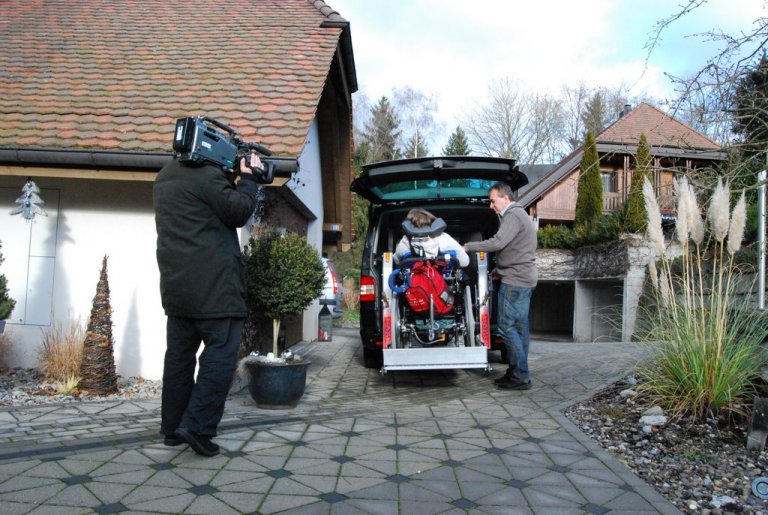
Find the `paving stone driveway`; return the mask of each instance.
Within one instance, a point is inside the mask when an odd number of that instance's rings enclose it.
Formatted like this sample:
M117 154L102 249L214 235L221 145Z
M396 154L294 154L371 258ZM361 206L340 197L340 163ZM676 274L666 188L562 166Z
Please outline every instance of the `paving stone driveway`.
M0 408L0 513L194 513L224 515L231 513L363 514L514 513L566 514L575 513L679 513L672 505L584 435L561 414L562 409L624 374L642 353L635 344L609 343L532 342L530 363L535 388L521 392L497 390L490 381L504 371L497 362L494 371L443 371L380 373L364 368L356 329L334 329L333 342L311 343L296 350L310 357L307 391L298 407L290 410L258 410L245 390L230 396L217 440L225 452L214 458L201 458L185 447L164 447L157 433L159 425L159 400Z

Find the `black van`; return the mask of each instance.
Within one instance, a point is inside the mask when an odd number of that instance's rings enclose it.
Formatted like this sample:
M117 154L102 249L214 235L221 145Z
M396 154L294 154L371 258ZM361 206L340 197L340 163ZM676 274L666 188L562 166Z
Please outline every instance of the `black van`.
M428 210L448 224L446 232L460 243L483 240L493 236L498 228L498 216L489 208L488 191L495 182L506 182L515 191L528 183L527 177L516 167L513 159L467 156L416 158L374 163L363 166L362 174L351 183L351 190L370 201L369 224L362 257L360 287L360 330L366 368L381 368L383 360L382 347L387 336L383 321L385 307L382 302L382 292L387 291L388 277L382 277L382 270L389 270L384 263L385 252L393 252L403 233L401 225L411 207L420 207ZM478 253L470 253L471 262L466 271L472 291L472 304L478 304L474 287L478 281ZM490 327L494 348L501 344L494 336L495 316L492 300L490 304ZM493 256L487 256L488 270L492 269Z

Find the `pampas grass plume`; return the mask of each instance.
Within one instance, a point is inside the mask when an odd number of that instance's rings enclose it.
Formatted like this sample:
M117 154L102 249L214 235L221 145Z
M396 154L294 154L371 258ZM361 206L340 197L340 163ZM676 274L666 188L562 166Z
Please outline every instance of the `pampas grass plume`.
M742 190L740 197L732 212L728 236L728 252L732 255L740 249L742 243L746 221L746 204L744 191Z
M656 266L655 259L651 259L648 263L649 272L652 284L655 291L658 292L659 288L658 270Z
M674 179L674 189L678 199L677 206L677 217L676 226L677 238L680 243L684 245L687 244L689 238L690 228L688 224L689 217L688 212L689 207L688 203L687 188L688 185L686 177L682 177L681 179Z
M652 185L646 175L643 180L643 193L648 220L648 234L649 238L656 248L660 256L665 255L665 249L663 233L661 223L661 215L659 206Z
M704 237L704 222L701 215L695 193L692 185L688 184L685 194L687 198L688 210L688 224L691 238L698 247L702 244Z
M723 185L722 178L718 178L718 183L712 196L708 213L710 225L713 235L718 242L722 242L728 233L729 227L729 186Z

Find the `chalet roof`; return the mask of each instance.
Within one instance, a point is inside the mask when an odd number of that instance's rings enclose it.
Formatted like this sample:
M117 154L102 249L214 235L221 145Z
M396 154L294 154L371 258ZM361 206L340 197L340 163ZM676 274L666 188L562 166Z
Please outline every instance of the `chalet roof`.
M597 143L609 143L638 145L641 133L645 132L648 144L653 147L672 147L692 149L705 149L718 150L720 146L705 136L646 102L641 104L627 114L621 117L596 137Z
M647 103L642 103L634 109L620 118L596 137L596 144L599 155L617 152L635 154L641 135L644 131L653 156L697 157L704 159L722 160L725 156L719 152L721 147L702 134L695 131L683 123ZM579 166L583 153L583 147L579 147L564 158L548 173L534 183L529 185L517 201L527 208L572 173Z
M0 9L0 148L101 149L134 152L170 152L176 117L208 115L234 128L245 141L257 141L271 148L275 154L299 156L335 55L337 59L345 59L345 79L350 94L357 89L347 21L321 0L230 0L221 3L204 0L137 0L116 2L112 0L3 0Z

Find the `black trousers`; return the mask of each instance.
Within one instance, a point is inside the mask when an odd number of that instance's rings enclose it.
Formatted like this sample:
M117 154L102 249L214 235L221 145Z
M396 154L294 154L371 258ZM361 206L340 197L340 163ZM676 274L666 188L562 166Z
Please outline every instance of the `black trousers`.
M223 416L225 403L237 364L237 353L244 321L240 318L196 319L169 316L167 323L167 345L164 362L161 419L161 434L170 435L179 427L207 436L216 436L218 424ZM196 356L201 340L205 347L199 358L199 369L195 379Z

